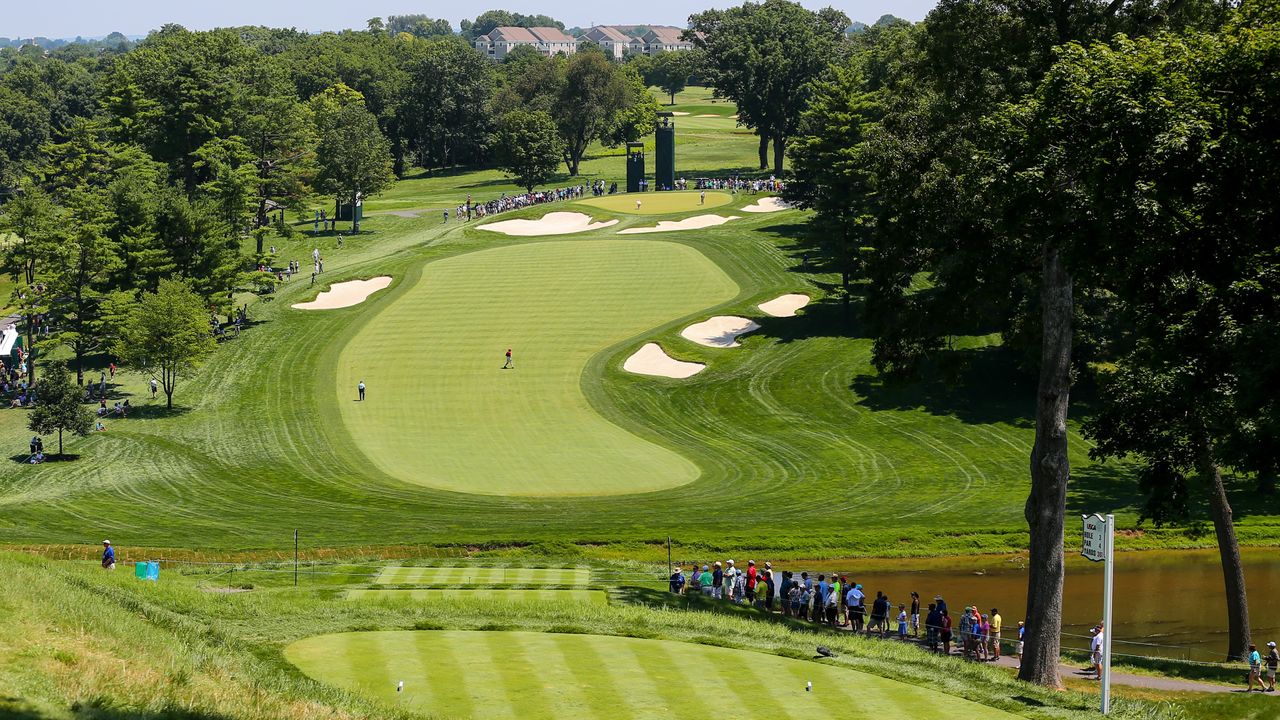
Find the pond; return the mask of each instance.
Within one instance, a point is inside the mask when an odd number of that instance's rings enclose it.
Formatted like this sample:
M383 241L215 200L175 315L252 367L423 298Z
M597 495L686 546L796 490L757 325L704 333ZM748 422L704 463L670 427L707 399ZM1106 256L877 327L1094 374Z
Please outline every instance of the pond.
M1221 661L1225 658L1227 623L1221 567L1217 550L1118 552L1115 569L1113 653L1156 656L1205 661ZM999 607L1009 638L1026 611L1026 556L985 556L867 561L855 559L787 562L785 568L829 573L834 570L861 584L870 597L883 590L895 605L910 602L910 591L919 592L923 609L936 595L941 595L955 614L967 604L977 604L983 613ZM1242 550L1254 641L1263 648L1268 640L1280 641L1280 548L1247 548ZM1102 619L1103 566L1069 553L1064 596L1063 647L1087 648L1089 629Z

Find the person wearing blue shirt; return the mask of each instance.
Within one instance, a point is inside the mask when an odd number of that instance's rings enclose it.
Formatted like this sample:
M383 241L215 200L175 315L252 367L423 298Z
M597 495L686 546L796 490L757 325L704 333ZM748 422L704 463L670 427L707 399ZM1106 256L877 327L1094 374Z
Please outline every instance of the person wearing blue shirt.
M1251 692L1256 681L1259 692L1265 692L1265 685L1261 677L1261 672L1262 658L1255 644L1250 644L1248 656L1249 668L1248 687L1246 692Z
M116 561L114 549L109 540L103 540L104 549L101 562L102 568L108 570L114 570L116 566Z
M674 594L682 594L686 583L686 581L681 568L675 566L674 571L670 577L669 584L670 592Z

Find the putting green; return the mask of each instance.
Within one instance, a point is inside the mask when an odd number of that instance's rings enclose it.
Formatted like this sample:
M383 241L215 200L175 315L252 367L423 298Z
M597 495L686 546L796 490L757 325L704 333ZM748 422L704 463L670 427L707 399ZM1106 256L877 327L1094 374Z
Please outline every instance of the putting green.
M578 586L590 584L590 568L504 568L482 567L403 567L393 566L382 568L374 584L391 585L412 585L445 586L465 585Z
M602 350L659 325L735 297L739 287L707 257L687 246L666 242L604 239L531 243L469 253L427 264L418 280L357 331L338 357L337 388L342 419L353 440L374 466L403 481L459 492L496 495L554 496L623 494L666 489L694 481L701 471L689 459L616 426L594 411L581 389L581 377L588 360ZM354 402L356 384L362 380L368 385L368 401ZM515 369L502 370L505 349L512 348Z
M725 192L707 191L705 204L700 204L700 195L698 191L684 191L682 192L657 192L626 194L618 194L582 200L577 203L620 213L647 215L679 213L697 211L729 204L734 201L732 195ZM642 202L641 208L637 211L635 204L638 199Z
M346 592L346 599L356 601L384 603L425 602L448 600L471 602L540 602L575 603L600 605L607 604L607 594L600 590L516 589L395 589L385 590L353 589Z
M849 669L761 653L678 642L605 636L517 632L435 631L392 631L336 634L307 638L286 647L285 656L311 678L420 712L463 717L508 718L688 718L737 717L824 718L837 710L866 718L928 720L1004 720L1017 716L955 697ZM396 684L403 680L405 689L397 697Z

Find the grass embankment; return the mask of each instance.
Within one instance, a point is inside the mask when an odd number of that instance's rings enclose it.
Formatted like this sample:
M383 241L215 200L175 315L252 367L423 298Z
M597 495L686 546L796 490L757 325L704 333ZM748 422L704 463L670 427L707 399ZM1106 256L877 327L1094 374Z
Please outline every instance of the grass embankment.
M423 630L488 630L610 635L683 642L762 653L810 663L816 643L830 645L841 657L820 663L830 668L847 668L962 698L1029 718L1092 718L1094 699L1086 694L1049 692L1021 684L999 669L937 658L900 644L808 632L726 615L572 603L445 601L429 603L356 603L338 600L332 590L259 589L239 594L204 593L195 586L200 580L165 571L159 584L137 581L121 570L109 575L94 567L0 554L0 606L24 622L0 624L0 715L47 717L166 718L396 717L396 709L309 680L287 662L285 648L304 637L360 631ZM1197 717L1171 715L1157 703L1120 701L1114 713L1121 718ZM773 692L775 677L755 678L762 691ZM1245 709L1271 698L1247 698L1237 707ZM626 714L624 701L609 715Z

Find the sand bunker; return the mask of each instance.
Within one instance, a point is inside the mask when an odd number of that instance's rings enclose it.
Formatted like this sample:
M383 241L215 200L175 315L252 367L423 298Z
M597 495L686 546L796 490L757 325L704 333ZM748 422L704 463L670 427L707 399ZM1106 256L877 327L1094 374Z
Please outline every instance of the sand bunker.
M662 348L656 343L647 343L627 359L622 367L629 372L639 374L681 379L689 377L705 369L705 364L677 360L668 356Z
M759 325L749 319L735 316L715 316L705 321L691 325L682 330L681 335L689 340L708 347L727 348L741 346L737 341L738 336L759 329Z
M702 118L717 118L722 117L721 115L713 114L700 114L695 117Z
M618 234L638 234L699 229L721 225L731 220L741 219L737 216L701 215L678 221L660 221L656 226L636 228L630 228L618 231Z
M291 308L306 310L322 310L343 308L356 305L364 301L375 292L388 287L392 281L391 277L381 276L366 280L359 280L337 283L331 286L329 290L319 293L315 300L310 302L293 304Z
M755 204L742 208L743 211L753 213L768 213L781 211L791 209L791 206L778 197L767 197L759 199Z
M807 305L811 299L806 295L800 294L786 294L769 301L759 304L759 310L773 317L794 317L797 311Z
M560 211L548 213L539 219L516 219L480 225L477 229L492 231L514 236L541 236L577 233L606 227L616 224L617 220L594 222L591 216L581 213Z
M687 116L691 113L688 112L678 111L672 111L671 115L676 116Z

